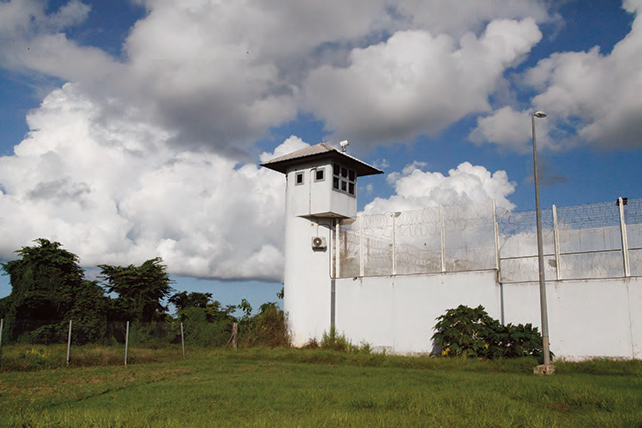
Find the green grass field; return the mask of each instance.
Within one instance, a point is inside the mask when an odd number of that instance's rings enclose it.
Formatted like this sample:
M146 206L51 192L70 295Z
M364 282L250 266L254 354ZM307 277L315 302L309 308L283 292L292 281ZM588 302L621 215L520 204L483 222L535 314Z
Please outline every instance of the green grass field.
M491 361L389 356L314 350L277 349L206 350L190 348L184 361L176 349L156 352L156 359L164 362L103 366L47 368L33 371L5 371L0 374L0 426L104 426L108 427L241 426L441 426L536 427L603 426L642 427L642 361L596 361L584 363L558 363L558 374L542 378L532 374L533 360ZM3 351L3 360L12 360L10 347ZM100 364L100 358L86 359ZM85 352L100 353L88 347ZM34 353L47 352L35 348Z

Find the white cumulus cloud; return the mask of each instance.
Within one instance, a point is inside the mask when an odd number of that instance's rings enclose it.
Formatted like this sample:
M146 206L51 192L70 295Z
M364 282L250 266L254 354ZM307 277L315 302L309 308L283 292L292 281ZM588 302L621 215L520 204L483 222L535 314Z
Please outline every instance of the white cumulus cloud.
M0 219L4 231L0 254L3 259L13 258L12 251L40 237L59 241L80 256L83 265L137 263L161 255L173 274L232 279L247 278L278 281L282 274L283 255L282 251L284 188L283 176L252 164L242 164L208 151L178 151L166 143L168 136L164 131L124 120L104 124L94 119L101 116L100 107L95 105L71 83L47 96L40 108L33 111L28 120L32 130L25 140L15 147L15 155L0 157ZM291 146L294 137L284 144Z
M323 118L328 128L342 135L351 135L374 144L388 141L409 140L421 134L435 134L468 114L489 110L488 98L507 67L516 64L542 37L534 19L528 18L521 21L507 20L493 20L479 38L468 32L458 41L445 34L435 36L425 31L399 31L385 42L365 48L354 49L349 56L349 65L345 67L326 65L312 71L305 84L305 99L310 110L317 116Z
M412 210L441 205L457 205L483 203L495 200L498 207L511 210L515 207L507 198L515 190L515 183L509 181L506 172L501 170L492 173L482 166L475 166L466 161L454 169L450 169L447 176L437 172L422 171L425 165L414 163L407 166L400 172L395 172L388 175L387 180L394 188L395 194L388 198L376 198L364 207L364 213L369 214Z
M554 53L547 58L540 60L536 66L526 71L523 77L524 85L538 94L530 100L530 107L506 106L495 111L490 116L478 118L478 126L471 134L471 139L478 143L488 142L522 151L531 134L526 128L530 125L529 115L536 110L544 110L548 115L546 122L538 122L538 141L542 141L542 146L552 148L570 148L587 143L603 147L633 148L642 146L642 141L639 137L642 133L642 99L639 95L642 91L641 67L639 59L642 55L642 18L639 14L642 9L642 2L630 0L624 3L625 8L636 15L631 30L625 38L615 45L609 54L602 53L598 45L587 51ZM548 130L556 130L555 135L548 135Z

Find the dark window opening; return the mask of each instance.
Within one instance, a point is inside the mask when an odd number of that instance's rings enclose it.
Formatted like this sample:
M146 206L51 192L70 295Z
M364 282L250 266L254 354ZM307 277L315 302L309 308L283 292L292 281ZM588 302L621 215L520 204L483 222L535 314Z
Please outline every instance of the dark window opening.
M357 176L355 170L347 168L337 164L333 164L333 189L350 195L355 197L356 187L356 180Z
M300 173L296 173L295 178L295 182L298 186L299 185L304 183L304 176L303 172L298 172Z
M315 181L323 181L324 179L324 169L317 169L315 172Z

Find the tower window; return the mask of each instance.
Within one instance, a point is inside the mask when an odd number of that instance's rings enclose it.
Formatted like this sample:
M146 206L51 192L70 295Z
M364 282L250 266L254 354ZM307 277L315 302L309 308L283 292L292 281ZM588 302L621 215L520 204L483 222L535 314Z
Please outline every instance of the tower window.
M295 176L295 183L296 185L300 185L304 183L304 173L302 172L297 172Z
M333 168L333 189L340 192L355 196L356 190L356 171L342 166L334 163Z
M315 171L315 181L323 181L325 177L324 174L324 168L320 168Z

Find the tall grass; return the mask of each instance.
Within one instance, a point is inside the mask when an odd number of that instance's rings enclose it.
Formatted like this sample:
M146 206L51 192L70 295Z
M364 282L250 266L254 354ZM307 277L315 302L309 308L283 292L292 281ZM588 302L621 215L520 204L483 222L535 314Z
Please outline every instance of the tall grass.
M67 367L66 356L67 350L66 345L43 345L16 344L3 347L0 357L0 372L19 371L31 371ZM104 346L100 345L75 346L71 350L69 366L74 367L104 366L113 365L124 365L125 351L125 345ZM172 346L145 348L141 347L128 349L128 364L140 364L171 361L182 358L182 351L180 345L170 345Z
M189 358L155 364L133 364L127 367L89 367L21 373L0 373L0 391L3 401L0 417L4 426L161 426L442 426L528 426L533 427L602 426L639 426L642 422L642 371L638 363L605 361L597 362L606 373L592 374L585 371L599 369L584 363L562 363L556 375L546 377L532 376L532 361L490 362L472 359L388 356L380 354L349 353L320 349L255 349L196 351Z

